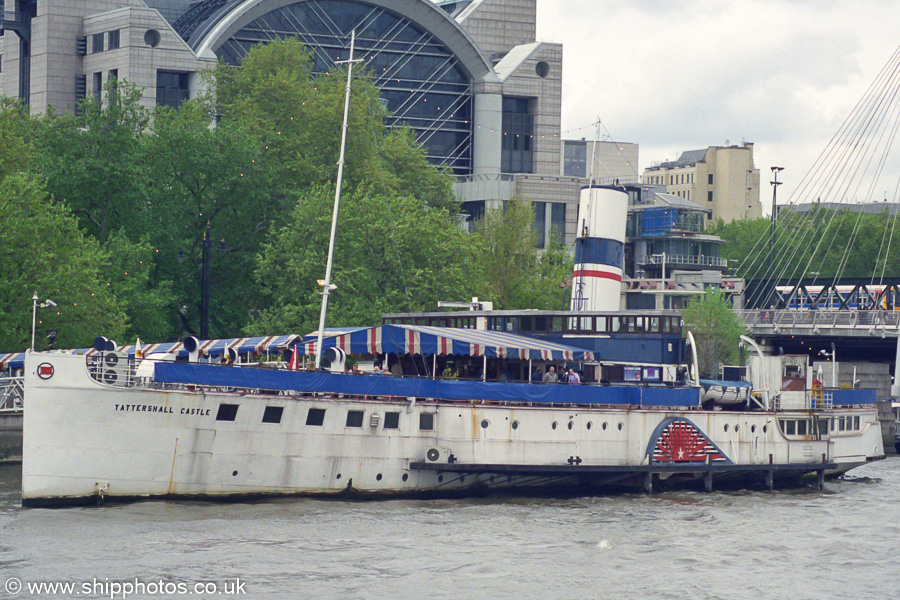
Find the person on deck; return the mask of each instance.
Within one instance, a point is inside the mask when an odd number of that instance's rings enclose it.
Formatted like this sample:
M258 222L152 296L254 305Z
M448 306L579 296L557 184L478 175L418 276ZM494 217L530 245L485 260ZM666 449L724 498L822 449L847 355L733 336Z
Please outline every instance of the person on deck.
M579 374L570 368L568 371L567 379L569 384L576 384L581 383L581 379Z
M555 366L551 365L548 369L547 373L544 374L543 379L543 383L557 383L559 379L555 369Z

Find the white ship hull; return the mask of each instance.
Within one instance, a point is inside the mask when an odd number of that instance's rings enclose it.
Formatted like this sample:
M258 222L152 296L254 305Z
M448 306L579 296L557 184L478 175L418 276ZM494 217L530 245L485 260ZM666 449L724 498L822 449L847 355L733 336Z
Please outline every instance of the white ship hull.
M842 472L884 455L875 407L837 409L828 413L741 412L583 406L536 406L293 395L227 390L112 386L93 380L83 357L63 354L31 355L27 360L22 492L24 504L61 504L88 500L154 497L240 497L266 495L329 495L345 493L395 495L470 493L486 489L625 485L651 486L669 478L735 480L795 478L807 473ZM830 435L784 436L777 422L781 419L834 421L841 415L860 425L842 432L829 428ZM263 422L267 407L281 408L279 423ZM324 410L321 425L310 423L310 409ZM237 405L233 420L222 420L230 409L220 414L221 405Z

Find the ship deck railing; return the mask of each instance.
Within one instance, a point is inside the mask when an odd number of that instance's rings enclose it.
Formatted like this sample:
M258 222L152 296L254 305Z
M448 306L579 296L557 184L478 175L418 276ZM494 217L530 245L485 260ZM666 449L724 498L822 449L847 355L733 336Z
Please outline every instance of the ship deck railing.
M17 412L22 411L24 402L24 377L8 377L6 378L0 378L0 412Z

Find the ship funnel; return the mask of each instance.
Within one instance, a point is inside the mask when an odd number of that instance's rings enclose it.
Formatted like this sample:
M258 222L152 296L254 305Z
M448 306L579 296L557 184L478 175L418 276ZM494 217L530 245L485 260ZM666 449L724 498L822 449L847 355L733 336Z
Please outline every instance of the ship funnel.
M570 309L586 311L618 311L620 307L621 285L624 267L624 249L628 202L628 195L621 189L602 186L587 186L581 189L575 248L575 261Z

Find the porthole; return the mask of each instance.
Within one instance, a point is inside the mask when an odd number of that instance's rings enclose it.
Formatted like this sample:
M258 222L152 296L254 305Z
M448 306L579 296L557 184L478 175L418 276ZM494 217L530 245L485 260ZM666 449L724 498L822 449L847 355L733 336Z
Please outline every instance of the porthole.
M588 421L590 422L587 422L586 427L589 431L592 427L592 422Z
M623 428L623 423L621 422L619 422L617 427L620 432Z
M381 481L383 476L382 475L381 473L380 473L376 475L376 479L377 481Z
M438 478L438 482L443 482L444 478L444 476L443 475L439 475Z
M568 429L571 430L572 430L574 426L574 422L573 421L569 421L568 424Z
M550 67L548 63L544 61L539 61L535 66L535 71L536 75L542 79L544 79L549 76L550 72Z
M480 424L483 429L487 429L488 428L490 424L488 420L487 419L483 419Z
M737 423L734 427L734 430L736 433L739 432L739 426Z
M767 425L764 425L763 428L763 433L767 433L767 427L768 429Z
M553 430L557 429L558 423L555 421L553 421L551 426Z
M337 481L338 480L341 479L341 475L339 472L336 476Z
M232 476L236 476L238 475L238 471L236 470L232 472Z
M751 433L755 433L756 428L755 424L753 425L751 425Z
M605 432L606 428L607 430L608 424L607 422L603 422L601 427Z
M729 431L729 426L730 425L726 424L724 426L724 431L727 432Z
M401 478L403 482L404 482L408 481L409 476L408 473L404 473Z
M513 421L511 425L512 429L514 430L518 429L519 425L519 423L516 419L516 421Z

